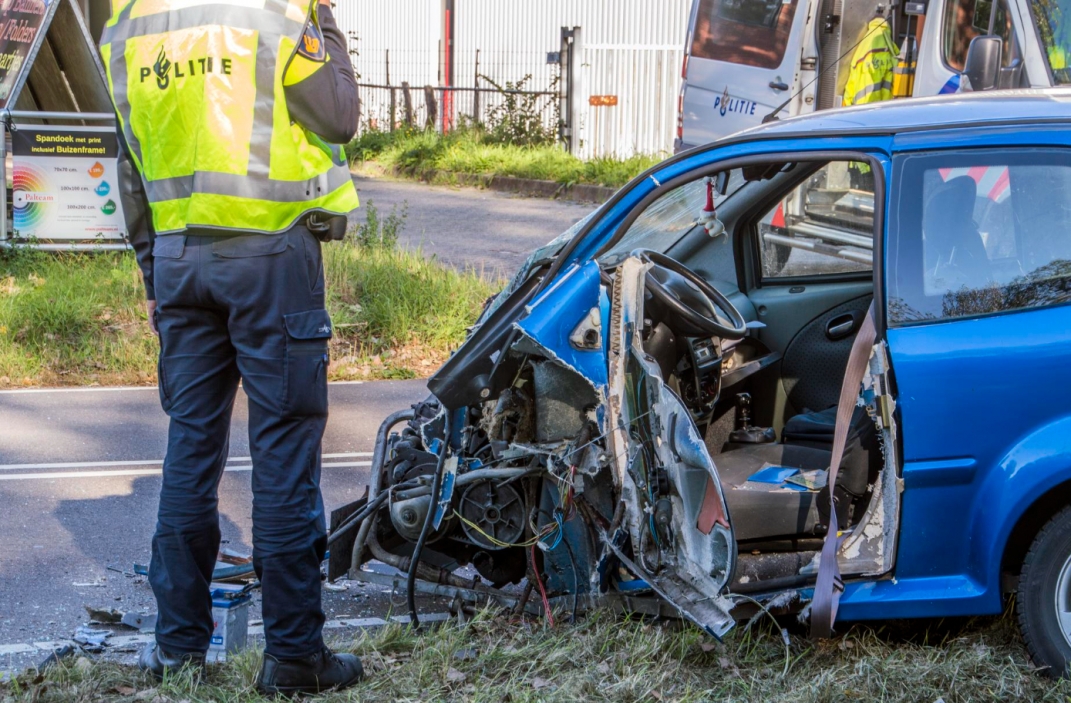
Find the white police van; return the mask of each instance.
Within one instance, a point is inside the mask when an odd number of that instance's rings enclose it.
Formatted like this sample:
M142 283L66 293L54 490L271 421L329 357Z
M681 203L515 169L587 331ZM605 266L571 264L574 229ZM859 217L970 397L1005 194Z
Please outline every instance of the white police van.
M971 89L1046 87L1071 83L1066 50L1071 49L1071 0L930 0L901 2L897 0L694 0L686 46L675 150L697 146L757 124L780 107L777 115L782 117L841 106L854 49L866 34L868 23L883 11L905 61L915 64L914 84L905 94L928 96L955 92L968 87L962 76L969 75ZM910 42L910 53L902 48Z

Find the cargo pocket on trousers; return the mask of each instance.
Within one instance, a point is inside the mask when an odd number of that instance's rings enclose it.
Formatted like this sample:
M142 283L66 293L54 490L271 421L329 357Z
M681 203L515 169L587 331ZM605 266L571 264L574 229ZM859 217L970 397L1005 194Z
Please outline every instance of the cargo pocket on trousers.
M168 390L162 357L160 357L157 364L158 374L158 388L161 406L165 413L169 411L171 407L171 400Z
M170 411L172 404L165 370L163 346L161 342L158 357L157 369L158 383L158 388L161 406L165 413Z
M294 417L327 415L327 377L329 357L328 342L332 335L332 325L329 315L325 309L283 315L287 338L284 405L287 415Z

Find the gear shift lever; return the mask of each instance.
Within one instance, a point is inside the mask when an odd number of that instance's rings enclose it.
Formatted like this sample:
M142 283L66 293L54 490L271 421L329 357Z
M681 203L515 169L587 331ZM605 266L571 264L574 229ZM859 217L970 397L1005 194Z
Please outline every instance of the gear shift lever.
M752 400L749 393L741 393L736 395L737 423L737 429L732 432L729 439L730 443L751 444L767 444L776 442L776 434L773 428L756 427L751 425L751 410Z

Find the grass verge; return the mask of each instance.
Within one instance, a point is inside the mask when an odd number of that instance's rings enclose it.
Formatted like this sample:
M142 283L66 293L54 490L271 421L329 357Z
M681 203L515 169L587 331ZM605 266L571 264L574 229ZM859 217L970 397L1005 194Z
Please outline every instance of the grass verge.
M148 328L139 273L133 253L56 254L24 251L0 259L0 387L79 385L135 385L155 382L158 345ZM367 234L324 246L328 307L337 328L332 345L331 380L410 378L425 376L439 366L464 337L464 327L474 321L484 301L499 285L472 272L459 272L423 255L382 243L382 235Z
M424 180L449 179L449 174L497 175L558 182L565 185L584 184L619 187L646 169L660 161L660 157L641 155L626 159L604 158L583 161L554 145L524 146L488 142L487 136L474 128L441 135L435 133L399 130L394 132L366 131L347 147L347 152L356 163L371 161L408 177Z
M393 626L337 644L362 656L369 678L351 691L323 696L323 701L634 701L923 701L927 703L990 700L1066 701L1071 694L1071 682L1045 679L1029 665L1011 617L906 625L854 626L838 639L815 644L801 636L790 636L787 646L778 633L763 622L749 631L742 625L720 645L694 628L624 619L601 613L552 630L539 621L512 622L486 611L468 626L447 625L419 636L403 626ZM39 677L31 672L0 686L0 698L7 703L50 701L261 701L253 689L259 658L253 651L212 670L200 685L181 677L158 686L132 668L85 660L69 661Z

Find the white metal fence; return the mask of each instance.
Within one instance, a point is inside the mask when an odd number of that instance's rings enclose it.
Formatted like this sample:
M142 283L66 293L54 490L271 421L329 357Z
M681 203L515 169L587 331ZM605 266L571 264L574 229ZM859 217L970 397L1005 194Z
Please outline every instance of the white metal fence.
M561 27L580 27L582 35L578 101L581 107L578 123L581 156L627 156L637 153L667 153L672 151L683 51L691 0L455 0L455 86L471 86L478 71L501 85L518 82L529 76L526 89L550 90L558 68L547 64L547 53L559 51ZM388 50L392 85L408 81L418 93L421 86L441 84L440 67L442 23L440 0L338 0L335 14L343 31L351 37L355 65L364 83L385 84ZM617 96L616 106L590 106L589 96ZM468 97L455 100L457 111L469 109Z
M637 153L671 153L676 122L677 98L680 89L683 46L584 44L583 48L586 79L584 83L589 95L618 95L618 104L613 107L587 107L579 125L583 155L588 158L609 155L626 156Z

